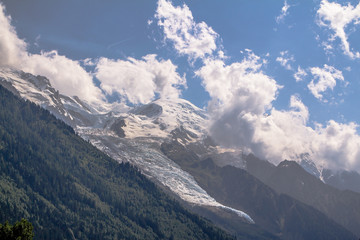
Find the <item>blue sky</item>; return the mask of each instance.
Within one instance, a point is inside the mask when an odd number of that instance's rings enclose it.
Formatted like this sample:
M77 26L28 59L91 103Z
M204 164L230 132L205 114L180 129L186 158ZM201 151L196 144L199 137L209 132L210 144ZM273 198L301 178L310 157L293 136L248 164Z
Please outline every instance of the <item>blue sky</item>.
M93 91L105 98L135 104L145 103L157 97L175 95L187 99L199 107L208 109L210 115L226 117L214 118L210 130L222 129L217 123L236 124L243 126L237 119L245 117L247 111L257 118L258 124L248 126L250 120L247 116L246 124L252 134L234 138L228 144L232 146L244 145L251 151L268 158L279 157L279 154L271 155L264 153L272 146L258 136L269 137L252 129L269 120L274 121L277 129L281 121L275 119L276 114L284 113L300 122L306 135L311 135L315 131L317 135L331 134L332 127L338 127L339 138L349 146L348 151L356 147L359 139L357 126L360 122L360 114L358 107L360 88L360 25L360 5L358 1L322 0L305 1L295 0L267 0L219 1L215 0L171 1L122 0L90 1L3 0L4 11L11 19L11 23L18 38L26 44L26 52L43 63L48 59L52 59L52 63L72 67L71 74L80 71L79 79L93 79L101 90L92 87L83 92L83 96ZM140 72L139 77L145 79L155 75L154 79L145 83L154 88L150 93L134 85L135 79L131 72ZM38 74L53 76L50 70L30 63L22 63L23 69ZM220 78L234 79L226 90L214 76L215 72ZM327 149L340 148L341 142L322 149L321 144L305 151L323 151ZM74 94L75 90L67 89L55 78L54 85L69 94ZM250 87L238 84L248 84L247 79L252 77L262 80ZM182 23L173 33L167 23L175 23L174 19ZM190 47L199 37L202 41L196 51ZM349 168L360 165L356 160L341 167ZM288 147L298 144L309 145L307 141L301 143L291 140ZM270 114L275 118L271 120L260 117ZM65 56L69 61L65 64L58 56ZM243 69L244 64L252 65L249 69ZM238 114L232 120L230 112ZM287 157L299 155L293 151ZM286 138L294 132L285 132ZM218 136L219 142L227 136ZM204 37L197 35L196 31L203 33ZM235 126L235 133L242 135ZM116 83L118 75L124 75ZM324 154L318 157L326 161ZM287 145L289 141L285 140L281 144ZM247 97L242 103L242 94ZM249 137L256 140L246 142ZM259 105L250 108L251 103ZM339 153L336 158L345 157ZM83 69L78 70L77 62ZM86 58L89 64L83 63ZM51 54L43 54L56 50ZM350 134L353 138L346 138ZM182 35L185 31L188 36Z
M359 59L353 59L343 54L339 38L334 41L334 50L329 54L319 45L331 35L331 30L319 26L316 22L320 1L287 1L289 7L285 16L277 21L285 2L264 0L254 1L198 1L173 1L174 5L180 6L184 3L191 9L195 21L199 22L204 21L219 34L224 50L229 57L228 62L242 60L244 49L251 49L256 55L264 57L269 52L268 63L263 70L284 87L280 92L274 106L287 109L290 95L297 93L310 110L312 120L323 123L330 119L347 122L354 121L359 122L360 112L356 110L360 76L358 68ZM196 68L188 64L186 56L180 56L172 47L170 42L163 43L163 33L156 24L148 25L148 20L153 20L157 5L157 1L61 1L55 2L43 0L23 1L3 1L8 15L11 15L19 37L28 43L30 52L37 53L41 50L49 51L55 49L61 54L76 60L104 57L115 59L125 59L130 56L135 58L154 53L165 59L171 59L178 67L180 73L186 73L188 88L181 95L200 107L204 107L208 100L208 96L201 86L201 81L192 74ZM309 92L307 85L311 79L309 75L303 82L296 83L293 75L298 66L304 69L311 67L322 67L326 63L341 71L348 85L338 83L333 89L325 92L327 103L318 100ZM355 49L360 49L359 33L356 26L350 26L348 31L350 46ZM292 56L294 60L289 62L294 70L288 70L275 61L283 51L288 51L287 58ZM344 6L348 1L337 1ZM350 1L350 4L356 5L356 1Z

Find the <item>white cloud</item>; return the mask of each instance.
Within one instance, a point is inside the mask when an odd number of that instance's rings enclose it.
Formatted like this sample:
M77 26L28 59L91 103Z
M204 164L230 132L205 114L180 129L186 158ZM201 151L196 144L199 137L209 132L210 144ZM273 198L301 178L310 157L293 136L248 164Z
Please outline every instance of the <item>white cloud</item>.
M16 33L15 29L11 24L11 16L6 16L5 11L5 7L0 2L0 66L13 66L17 64L23 57L27 55L26 50L27 45L24 40L19 39Z
M344 78L341 71L336 69L332 66L329 66L325 64L323 68L315 67L310 68L311 73L314 77L314 78L308 85L308 87L311 92L317 99L322 100L323 100L323 96L322 93L329 89L333 90L333 89L336 85L336 81L339 80L344 81ZM315 79L319 80L315 84Z
M276 17L276 21L278 24L284 21L284 18L288 15L288 11L290 7L290 6L287 2L287 0L285 0L284 3L284 5L281 10L281 14L280 15Z
M358 161L360 156L360 138L356 131L357 125L353 123L345 124L338 123L332 120L329 121L324 125L317 124L315 130L307 125L309 115L307 107L296 96L292 96L290 102L290 110L286 111L279 111L273 108L269 117L257 116L252 119L252 126L255 130L252 140L253 148L258 156L271 160L277 164L284 159L296 159L303 153L309 153L312 159L320 166L327 168L336 170L340 169L355 170L360 170L360 162Z
M297 72L293 75L296 81L297 82L302 81L305 76L307 76L307 75L306 71L299 66L298 67Z
M302 153L309 153L313 160L320 166L336 170L340 169L355 170L360 170L360 137L356 131L357 126L353 123L343 124L330 120L324 125L317 124L315 129L308 126L309 116L309 111L298 96L294 95L290 98L289 110L277 110L271 105L276 99L278 92L281 88L276 81L262 72L262 61L259 57L248 51L248 56L242 61L227 65L221 60L208 59L204 62L204 66L195 73L202 79L204 87L211 97L208 107L210 118L209 132L215 141L224 147L239 148L246 152L251 152L261 158L266 159L276 164L285 159L297 159ZM333 78L338 79L342 76L336 69L325 65L323 69L312 68L312 73L322 78L328 78L329 73ZM305 71L299 67L298 70L303 76Z
M277 57L276 60L278 62L284 67L288 70L292 70L292 66L291 66L290 62L295 62L294 56L289 54L289 52L287 51L281 51L280 53L280 57Z
M72 96L75 95L85 100L92 102L102 100L101 91L93 84L91 74L88 73L81 67L79 62L69 59L64 56L60 56L56 51L44 52L40 54L29 54L26 49L26 43L18 37L14 28L11 24L11 18L5 14L5 10L4 6L0 4L0 66L8 66L24 70L33 74L46 76L54 87L58 89L61 93Z
M51 51L49 52L41 52L41 54L32 54L27 57L22 59L19 65L23 71L38 75L46 76L50 81L53 87L57 89L61 93L70 96L77 96L82 99L95 103L104 100L100 89L94 85L92 75L82 68L79 61L75 61L60 55L55 51Z
M238 145L247 146L249 142L248 138L254 130L249 123L249 119L253 116L261 115L271 108L272 101L275 100L278 91L281 87L277 85L275 81L260 71L261 65L261 59L250 51L247 57L241 62L236 62L226 66L222 60L217 60L209 59L205 61L205 65L195 73L203 80L203 84L211 99L208 105L208 110L211 116L211 121L210 132L216 140L228 146Z
M358 126L354 123L344 124L338 123L332 120L329 120L326 126L318 125L315 130L316 134L316 139L313 144L313 151L318 158L323 160L324 163L331 169L339 169L355 170L360 171L360 136L358 135L356 130Z
M204 87L211 97L208 107L211 118L210 132L216 141L225 146L237 147L252 152L260 157L277 163L285 159L291 159L308 152L317 163L329 168L336 169L360 170L360 136L356 133L357 125L353 123L343 124L330 120L324 125L317 124L315 129L308 126L309 112L298 96L291 96L289 110L277 110L272 106L281 87L270 77L261 71L263 61L249 50L245 60L227 65L220 59L225 58L223 52L218 51L215 41L219 36L204 23L197 24L193 20L192 14L186 5L174 8L169 1L159 0L158 13L159 25L164 28L165 36L174 43L176 50L181 54L186 54L193 58L203 58L204 65L195 73L202 79ZM95 73L106 93L118 92L132 103L144 103L156 97L177 97L181 94L179 88L185 86L185 79L176 72L176 67L168 60L158 60L155 55L148 55L141 59L113 60L102 58L96 63ZM60 89L63 94L76 95L87 100L102 98L101 94L92 81L92 75L86 72L78 62L59 55L56 51L44 52L40 54L29 54L26 50L26 43L18 38L9 18L5 14L1 4L0 19L0 64L21 67L33 73L47 76L53 85ZM312 81L314 90L319 96L323 92L334 87L337 79L343 81L342 72L324 64L324 68L310 68L311 73L319 82ZM86 59L83 64L95 64L91 59ZM304 75L302 69L298 67L299 77Z
M101 88L109 94L116 92L123 96L128 101L135 104L142 103L147 103L155 98L157 94L163 98L178 98L181 92L179 88L186 86L185 78L180 76L176 71L176 66L169 60L157 60L155 55L147 55L141 60L137 60L133 58L129 58L126 60L113 60L105 58L101 58L97 64L95 74L101 83Z
M360 138L356 131L356 125L352 123L348 124L342 124L331 120L325 125L319 125L314 129L308 126L309 116L308 108L304 105L298 96L291 96L289 110L277 110L272 105L276 99L278 92L281 88L275 80L263 73L261 69L265 61L261 59L250 50L246 50L247 57L240 62L235 62L229 65L225 64L224 59L213 53L216 47L206 48L200 48L199 52L194 51L189 44L194 35L188 32L193 23L192 15L187 6L175 8L167 1L158 1L167 6L173 13L166 16L167 28L171 28L171 22L175 26L165 35L174 42L176 50L182 54L187 54L192 57L201 57L204 65L195 74L202 79L202 84L211 97L207 109L210 115L210 119L208 129L211 136L221 145L227 147L239 148L247 152L251 152L260 157L278 163L285 159L295 159L303 153L309 153L317 164L332 169L355 169L360 170L360 164L357 160L360 156ZM318 81L313 87L314 91L319 94L333 86L330 80L343 80L342 73L334 68L326 65L322 68L312 68L311 72ZM291 68L290 62L295 60L284 51L278 60L286 67ZM299 66L294 76L299 81L308 74ZM184 19L188 20L186 25ZM283 12L287 12L286 7ZM179 17L184 15L188 17Z
M191 59L203 58L213 53L217 49L216 40L218 38L218 34L204 22L196 23L193 18L192 13L186 5L174 7L170 1L164 0L159 0L155 18L158 19L158 24L163 30L165 35L165 39L173 42L175 48L179 54L187 54Z
M141 60L130 58L126 61L101 58L97 62L92 59L87 59L80 61L72 60L64 56L59 55L57 51L42 52L39 54L31 54L26 51L26 43L19 39L13 27L11 26L10 17L6 16L4 7L0 3L0 57L1 65L14 67L33 74L45 76L49 79L51 83L60 93L71 96L75 95L86 101L96 103L104 103L105 97L102 93L100 88L95 86L93 82L93 75L85 70L81 65L90 66L96 66L96 75L101 82L101 86L106 93L118 92L125 99L133 103L145 103L153 99L158 96L163 98L174 97L179 97L180 93L180 87L186 87L186 82L184 77L180 77L176 70L176 66L169 60L157 60L155 55L147 55Z
M224 108L220 109L217 109L217 105L224 107L232 104L234 100L240 105L243 111L256 113L260 113L271 107L271 103L274 99L280 86L277 85L275 81L260 71L262 64L261 59L252 52L248 52L248 56L241 62L237 62L227 65L221 60L206 59L204 66L195 73L203 79L203 84L206 90L215 101L211 103L216 105L213 107L218 111L225 110Z
M321 0L320 7L317 12L319 26L330 28L334 33L329 39L330 42L333 42L336 38L340 39L344 53L351 58L360 58L360 53L352 50L348 41L348 37L345 31L347 26L351 23L355 25L359 24L360 14L360 3L355 7L349 3L343 6L335 2L329 2L326 0ZM327 43L326 46L331 49L331 45Z

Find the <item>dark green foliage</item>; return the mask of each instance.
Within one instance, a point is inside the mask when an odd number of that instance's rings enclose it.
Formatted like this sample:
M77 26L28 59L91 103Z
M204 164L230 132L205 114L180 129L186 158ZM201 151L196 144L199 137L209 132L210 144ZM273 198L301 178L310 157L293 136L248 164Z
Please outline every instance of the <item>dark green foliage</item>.
M0 223L8 220L12 222L25 216L34 225L36 239L232 239L228 235L203 219L188 212L175 201L170 199L136 169L129 164L119 164L76 135L71 128L51 115L45 110L31 103L21 100L0 86Z
M12 225L7 221L3 224L0 224L0 239L13 240L32 240L34 236L32 224L25 219L21 219L21 220Z

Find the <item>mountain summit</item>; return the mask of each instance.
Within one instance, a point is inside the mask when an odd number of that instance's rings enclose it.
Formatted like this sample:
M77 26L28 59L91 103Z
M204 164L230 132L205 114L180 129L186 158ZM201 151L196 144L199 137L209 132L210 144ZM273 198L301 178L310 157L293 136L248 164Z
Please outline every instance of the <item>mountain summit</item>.
M209 218L226 229L241 236L239 229L243 229L244 224L252 231L259 232L259 227L269 234L268 239L284 238L297 240L297 236L328 236L335 229L339 229L337 236L348 236L347 239L353 239L347 231L320 212L287 196L280 195L250 174L245 171L262 174L268 178L275 169L270 163L226 149L216 146L207 134L208 117L205 111L200 109L184 99L158 99L150 103L138 106L130 107L117 103L104 103L100 105L84 101L75 96L65 96L52 87L48 79L11 69L0 69L0 84L18 96L35 103L48 110L73 128L77 134L120 163L128 162L139 168L141 172L193 210ZM319 229L308 229L308 224L316 218L328 226L316 223ZM293 228L297 218L304 218L298 229ZM292 164L284 162L278 168L286 168L286 164ZM270 204L260 206L261 202ZM267 174L265 169L271 169ZM296 210L290 207L296 205ZM262 176L256 176L261 180Z
M80 136L119 162L130 162L139 168L144 174L160 183L181 199L191 205L207 206L233 212L244 221L252 223L252 218L241 210L230 208L219 203L204 190L200 187L191 175L181 169L178 165L161 153L160 144L166 139L171 139L181 132L187 136L183 141L201 140L205 133L206 119L206 113L189 102L182 99L159 99L149 104L128 109L118 104L108 104L104 106L95 106L85 102L74 96L70 97L61 94L53 88L46 78L10 69L1 69L0 74L0 83L14 93L43 107L51 112L58 118L73 127Z

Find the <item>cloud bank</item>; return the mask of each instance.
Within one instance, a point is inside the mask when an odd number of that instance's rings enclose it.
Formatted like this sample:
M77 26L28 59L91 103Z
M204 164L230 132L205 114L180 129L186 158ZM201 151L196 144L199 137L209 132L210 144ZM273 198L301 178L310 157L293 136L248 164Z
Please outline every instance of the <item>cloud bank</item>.
M11 24L11 18L7 16L6 17L4 5L0 4L0 28L1 32L0 37L0 66L12 67L20 69L33 74L46 76L50 81L52 85L62 93L71 96L76 95L85 100L92 102L98 102L103 100L100 89L95 86L92 80L92 76L81 67L80 63L60 55L56 51L42 52L39 54L31 54L27 52L26 43L18 37L14 28Z
M219 60L206 63L197 73L203 80L204 86L212 98L208 106L209 113L211 117L209 132L215 141L228 148L239 148L252 153L261 158L266 159L276 164L285 159L299 160L302 153L309 153L318 166L336 170L340 169L355 170L360 170L360 164L358 160L360 156L360 138L356 131L358 126L354 123L344 124L330 120L325 125L317 124L315 128L309 127L309 113L308 109L297 95L291 96L288 110L278 110L272 106L281 88L274 80L261 71L262 64L261 59L250 52L249 56L242 61L226 65Z
M196 75L200 78L205 89L211 97L207 107L210 117L209 132L216 142L223 146L233 148L239 148L247 152L251 152L261 158L269 160L276 164L285 159L299 160L300 156L305 153L309 154L318 166L336 170L343 169L360 171L360 138L356 130L358 126L354 123L343 124L330 120L324 125L315 123L315 128L309 126L310 112L298 95L292 95L289 100L289 108L285 110L279 110L272 106L282 88L272 77L261 71L266 61L255 55L251 50L247 50L247 56L241 61L227 64L224 59L218 57L214 52L217 47L213 46L204 51L195 54L193 50L181 41L176 40L174 46L175 50L182 54L187 54L191 57L201 55L203 66L196 70ZM308 86L316 98L323 99L322 94L329 89L333 89L337 80L344 81L342 72L325 64L323 68L315 67L309 69L314 78ZM169 22L182 22L182 16L186 14L190 20L186 26L194 26L198 24L193 21L192 14L187 6L173 7L169 1L159 0L159 7L164 2L168 7L161 10L165 12L168 8L172 13L175 9L179 12L184 11L183 14L162 13ZM168 29L164 28L165 36L171 40L181 36L186 32L186 38L179 39L192 39L196 37L191 31L184 31L176 27L171 34L165 33ZM290 69L291 56L284 52L277 61ZM301 81L308 73L299 66L294 76L297 81ZM288 8L286 1L282 12L286 15ZM209 28L204 22L201 24ZM211 36L218 36L216 33Z
M96 59L86 59L82 61L78 61L70 59L65 56L59 55L57 51L42 52L39 54L32 54L27 51L25 41L19 39L15 30L11 23L11 18L6 16L4 6L0 4L0 66L13 67L37 75L46 76L54 87L61 93L70 96L77 96L84 100L98 105L106 102L106 97L103 93L111 94L115 92L121 95L121 99L133 104L146 103L152 100L156 97L168 98L170 97L175 98L179 97L182 88L186 87L186 80L176 72L176 66L169 60L157 60L155 55L146 55L140 60L129 58L126 60L113 60L105 58ZM80 64L95 66L95 73L87 72ZM100 82L100 88L94 84L93 79L94 74Z
M79 61L75 61L61 55L59 55L57 51L51 51L49 52L41 52L41 54L29 54L28 57L22 59L21 63L19 65L23 71L38 75L46 76L50 81L53 87L60 91L59 92L69 96L77 96L89 102L100 104L104 99L100 89L94 85L92 75L82 68Z
M349 24L353 23L358 26L360 17L360 3L355 7L348 3L347 5L343 6L338 3L334 2L330 2L326 0L322 0L319 8L317 12L318 20L318 25L333 30L333 35L329 38L329 42L333 42L337 38L339 38L345 55L349 56L351 58L360 58L360 53L352 50L350 47L350 44L348 40L348 36L345 31Z
M317 164L332 169L360 170L360 138L356 131L358 126L354 123L343 124L330 120L325 125L317 124L313 128L309 126L310 112L298 95L292 95L289 100L289 107L285 110L278 110L273 106L282 88L275 79L263 72L264 61L249 49L243 60L229 63L217 41L219 35L204 22L196 23L187 5L175 8L170 1L159 0L156 15L160 28L164 31L165 40L172 43L177 52L193 60L200 59L202 66L195 71L210 97L207 108L211 118L208 128L213 138L223 146L239 148L276 163L286 159L295 159L303 153L309 153ZM98 101L104 98L100 88L93 84L93 74L99 79L102 90L107 94L118 93L127 101L136 104L146 103L157 97L179 97L182 88L186 86L185 78L178 74L172 61L159 59L156 55L147 55L141 59L129 58L125 60L101 58L96 61L90 60L85 62L95 64L95 73L86 72L79 62L60 55L55 51L32 54L27 51L25 42L18 37L15 30L11 25L11 18L6 16L4 7L0 3L0 65L21 68L32 73L47 76L53 85L66 95L76 95L88 101ZM318 13L323 24L334 29L336 37L347 40L345 32L341 32L349 22L358 20L357 7L336 5L322 0L322 6ZM334 88L338 81L344 81L342 72L325 64L323 68L315 67L309 69L314 78L308 86L314 96L323 99L323 93ZM305 70L298 68L297 76L300 80L306 75ZM341 24L335 26L335 16L330 9L335 9ZM343 40L345 52L357 56ZM350 15L344 16L342 12L346 10Z

